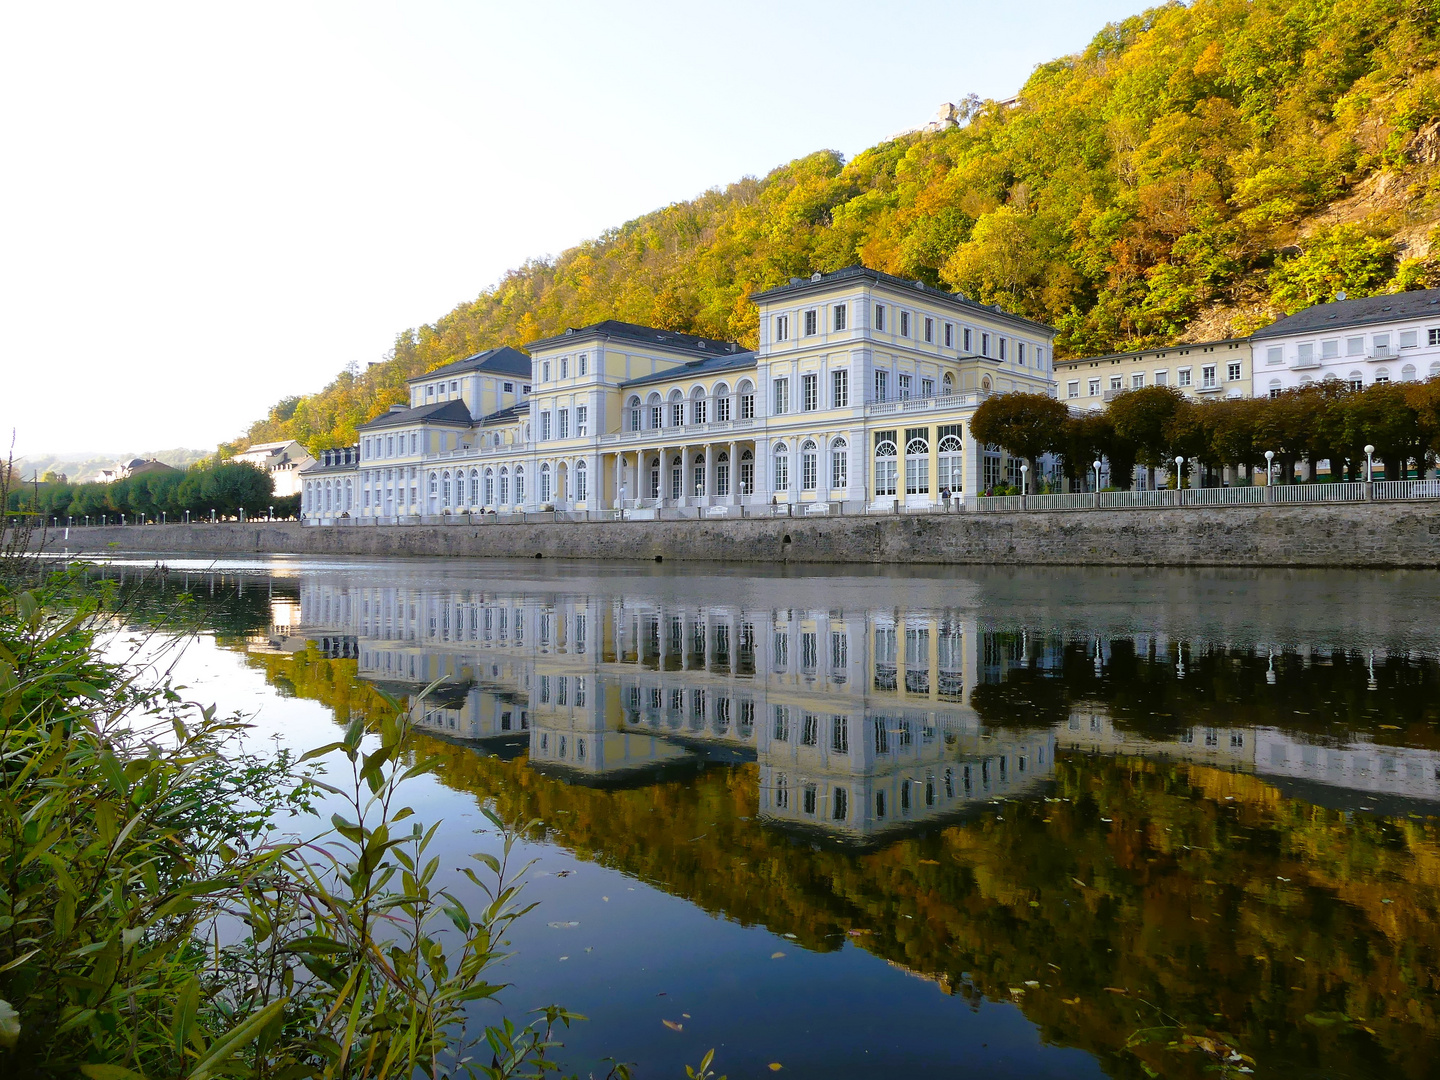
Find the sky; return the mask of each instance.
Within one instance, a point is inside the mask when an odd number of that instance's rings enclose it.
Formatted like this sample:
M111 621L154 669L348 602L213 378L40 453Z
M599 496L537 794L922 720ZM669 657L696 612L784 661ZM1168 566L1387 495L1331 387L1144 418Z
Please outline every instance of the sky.
M972 0L648 2L291 2L107 3L0 4L0 434L22 455L209 447L235 437L283 396L317 391L346 366L382 359L400 331L435 320L529 259L547 257L646 212L828 147L848 156L931 119L938 105L967 96L1011 97L1038 63L1082 49L1103 25L1144 9L1140 0Z

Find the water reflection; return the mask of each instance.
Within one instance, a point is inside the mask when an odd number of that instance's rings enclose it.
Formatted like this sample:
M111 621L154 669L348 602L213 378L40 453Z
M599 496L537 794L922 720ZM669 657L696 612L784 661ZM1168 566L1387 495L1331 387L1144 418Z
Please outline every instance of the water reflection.
M1414 585L1349 587L1368 607L1351 608L1258 583L1273 624L1253 620L1254 593L1151 604L1146 628L1116 620L1102 603L1080 604L1083 581L788 579L504 572L472 566L308 571L240 591L240 613L214 616L276 684L351 715L376 687L402 698L438 748L442 783L544 823L549 841L703 910L793 937L819 957L850 943L969 1002L1015 1001L1045 1043L1084 1049L1114 1075L1204 1076L1212 1059L1133 1042L1136 1031L1161 1022L1241 1048L1262 1075L1425 1076L1436 1074L1440 1025L1440 642L1414 631L1384 633ZM822 984L791 996L850 1030L879 1008L872 983ZM985 1044L981 1033L947 1047L941 1026L927 1062L962 1061ZM863 1075L837 1050L814 1075ZM739 1008L730 1028L740 1054L749 1017ZM796 1029L788 1037L821 1055L825 1043ZM757 969L744 1000L776 975ZM190 584L202 606L210 594L204 578Z

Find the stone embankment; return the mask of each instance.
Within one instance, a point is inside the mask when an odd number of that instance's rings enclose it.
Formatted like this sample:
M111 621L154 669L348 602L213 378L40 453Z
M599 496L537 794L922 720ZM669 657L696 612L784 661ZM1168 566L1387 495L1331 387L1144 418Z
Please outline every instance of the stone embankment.
M622 522L314 527L265 522L88 528L52 530L46 539L46 550L84 556L123 552L188 555L260 553L296 555L530 557L625 561L658 559L750 562L928 564L1440 568L1440 503L1373 503L1335 506L1255 506L897 516Z

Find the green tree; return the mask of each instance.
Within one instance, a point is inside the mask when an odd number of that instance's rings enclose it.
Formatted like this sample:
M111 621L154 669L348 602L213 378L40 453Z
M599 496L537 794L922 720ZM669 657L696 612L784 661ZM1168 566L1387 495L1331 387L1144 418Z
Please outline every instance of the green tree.
M1108 410L1117 436L1135 446L1136 460L1148 469L1170 467L1173 471L1174 445L1172 441L1171 421L1186 403L1186 397L1177 388L1153 386L1119 393L1111 403Z
M1394 268L1396 247L1390 239L1371 236L1358 226L1345 224L1319 230L1306 243L1299 254L1283 259L1269 276L1272 302L1288 314L1335 299L1341 291L1352 297L1363 297L1382 291Z

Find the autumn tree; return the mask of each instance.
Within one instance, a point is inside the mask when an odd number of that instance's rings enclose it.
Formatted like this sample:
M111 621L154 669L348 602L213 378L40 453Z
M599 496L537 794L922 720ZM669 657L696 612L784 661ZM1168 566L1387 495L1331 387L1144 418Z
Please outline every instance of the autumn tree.
M1069 417L1068 407L1046 394L1032 393L1009 393L988 397L977 409L971 421L970 429L972 437L980 443L1000 446L1007 452L1028 462L1033 485L1040 478L1039 459L1041 455L1059 449L1063 429Z
M1154 469L1173 465L1173 450L1171 422L1187 400L1181 391L1172 387L1153 386L1119 393L1108 408L1117 437L1135 446L1135 459L1153 473Z

